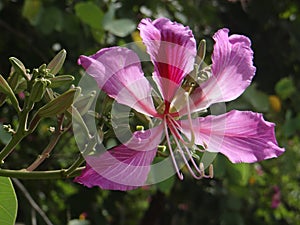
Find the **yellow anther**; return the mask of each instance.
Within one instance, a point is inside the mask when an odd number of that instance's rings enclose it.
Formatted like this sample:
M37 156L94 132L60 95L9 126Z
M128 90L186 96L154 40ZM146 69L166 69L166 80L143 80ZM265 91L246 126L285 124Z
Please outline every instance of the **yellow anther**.
M144 126L138 125L136 127L137 132L138 131L144 131Z

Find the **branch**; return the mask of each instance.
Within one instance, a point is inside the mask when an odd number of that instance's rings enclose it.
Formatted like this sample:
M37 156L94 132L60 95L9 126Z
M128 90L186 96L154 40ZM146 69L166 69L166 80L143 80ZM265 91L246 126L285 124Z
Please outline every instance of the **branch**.
M62 128L63 119L64 118L59 118L58 126L55 132L47 146L43 151L36 159L31 165L26 168L27 171L32 171L36 169L42 162L48 158L49 158L50 154L58 142L60 138L64 133L70 129L71 125L70 125L65 129ZM61 116L63 117L63 115Z
M76 169L70 174L66 174L66 169L57 170L43 171L32 171L20 170L16 170L0 169L0 176L7 177L23 179L65 179L75 177L80 175L82 170L86 167L80 167Z
M12 179L14 183L20 190L24 195L26 199L27 199L29 203L39 214L43 219L47 225L54 225L49 219L42 209L41 209L31 196L30 194L25 187L18 179L14 178L12 178Z

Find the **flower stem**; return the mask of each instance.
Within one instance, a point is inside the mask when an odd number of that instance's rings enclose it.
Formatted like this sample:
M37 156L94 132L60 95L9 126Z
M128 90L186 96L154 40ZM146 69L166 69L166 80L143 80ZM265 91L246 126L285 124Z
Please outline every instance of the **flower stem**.
M85 160L83 156L81 155L83 154L80 154L73 164L67 169L66 169L64 173L66 177L71 177L69 176L73 177L74 173L78 172L76 171L79 167Z
M64 133L70 129L71 125L68 125L64 130L63 125L63 115L61 115L58 119L58 125L56 130L50 141L46 147L43 151L36 159L31 165L26 168L27 171L32 171L36 169L42 162L48 158L49 158L50 154L58 142L60 138Z
M28 101L30 100L26 99L25 98L24 108L23 110L19 112L19 122L18 127L16 132L12 137L12 138L9 142L0 152L0 165L4 163L4 159L12 152L17 144L25 137L29 134L28 130L27 129L27 122L29 113L33 106L33 104Z
M0 165L4 163L4 159L13 151L15 147L24 137L18 133L17 133L13 135L12 138L8 144L1 150L0 155Z
M14 170L0 169L0 176L7 177L23 179L64 179L74 177L80 175L81 171L86 167L79 167L72 171L72 173L68 175L66 175L66 171L69 169L52 170L48 171L34 171L18 170Z

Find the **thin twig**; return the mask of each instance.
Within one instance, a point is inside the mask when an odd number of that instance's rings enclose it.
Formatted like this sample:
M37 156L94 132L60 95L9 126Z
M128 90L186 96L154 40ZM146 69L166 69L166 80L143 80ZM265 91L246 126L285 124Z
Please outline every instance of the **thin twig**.
M12 179L14 183L20 190L24 195L25 197L28 201L31 206L36 210L43 219L47 225L54 225L47 216L44 212L38 205L31 196L30 194L25 187L18 179L14 178L12 178Z
M58 142L61 136L67 131L71 128L71 124L67 125L69 126L64 129L62 126L63 120L64 119L60 118L58 124L58 126L52 138L46 147L43 151L36 159L31 165L26 168L27 171L32 171L36 169L42 162L48 158L49 158L50 154Z

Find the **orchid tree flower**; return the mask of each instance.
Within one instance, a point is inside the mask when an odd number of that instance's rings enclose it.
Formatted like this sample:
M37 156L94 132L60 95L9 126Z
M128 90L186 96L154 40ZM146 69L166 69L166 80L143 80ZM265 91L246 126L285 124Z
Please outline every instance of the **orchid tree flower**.
M196 42L191 30L181 24L173 22L166 18L160 18L153 21L149 19L143 19L138 26L141 36L154 67L151 83L143 74L140 61L136 53L129 49L121 47L112 47L102 49L92 56L80 56L78 62L96 81L100 89L117 102L130 107L136 111L152 119L154 125L145 130L140 130L133 132L132 136L128 141L98 155L86 156L86 166L81 175L74 180L88 187L98 186L103 189L122 190L130 190L145 185L154 158L161 143L164 142L172 161L174 169L180 179L184 179L181 170L182 161L191 175L195 178L211 177L212 173L206 175L202 164L197 162L194 156L197 151L219 152L227 157L233 163L251 163L279 156L283 153L284 149L279 147L275 138L274 124L264 120L262 114L249 111L239 111L235 110L219 115L210 115L202 117L200 113L215 103L231 101L239 97L250 84L256 70L253 64L253 53L250 40L242 35L229 35L229 30L225 28L217 31L213 37L215 41L211 66L199 66L203 61L203 52L197 55Z

